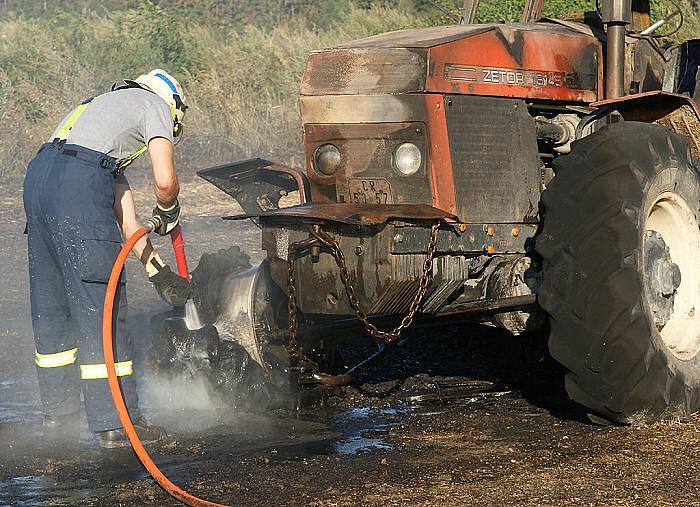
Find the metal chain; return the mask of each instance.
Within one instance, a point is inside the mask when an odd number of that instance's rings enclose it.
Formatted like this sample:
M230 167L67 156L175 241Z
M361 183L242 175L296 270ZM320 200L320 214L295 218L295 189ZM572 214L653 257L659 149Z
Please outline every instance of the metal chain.
M412 300L407 313L396 328L390 331L382 331L369 321L367 314L362 308L351 280L345 257L337 241L317 225L312 226L311 230L312 238L290 244L288 250L288 287L289 297L288 302L290 339L289 344L289 351L290 359L294 364L298 363L300 356L300 347L298 339L298 329L295 270L294 263L295 259L294 254L301 249L320 243L328 248L333 256L340 270L341 279L344 285L350 304L367 333L375 339L390 343L397 340L404 331L411 326L429 287L432 281L432 272L434 256L437 248L438 235L440 223L433 223L431 229L422 274L419 281L419 286Z
M288 352L290 360L290 366L294 367L298 365L300 358L300 346L298 334L298 309L296 295L295 256L297 252L306 248L318 245L319 241L313 237L307 239L295 242L289 244L287 255L288 277L288 319L289 335Z

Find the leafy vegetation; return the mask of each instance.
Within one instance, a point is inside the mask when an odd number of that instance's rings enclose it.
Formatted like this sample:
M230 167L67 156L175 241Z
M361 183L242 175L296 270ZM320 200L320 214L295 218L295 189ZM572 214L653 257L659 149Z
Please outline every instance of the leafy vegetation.
M301 154L297 100L299 84L309 51L360 37L403 28L451 22L427 0L158 0L113 0L108 3L97 0L1 0L0 13L0 178L23 174L29 159L66 113L85 98L103 92L114 81L135 76L158 65L168 69L182 81L192 107L186 119L185 138L177 150L179 167L185 171L256 155L299 165ZM517 20L524 0L483 0L478 20ZM548 0L546 15L594 9L595 1L573 0ZM679 36L688 37L698 33L698 18L686 16L686 26ZM661 0L653 5L658 13L668 12L670 2ZM434 0L457 14L456 0ZM688 13L690 0L679 0Z

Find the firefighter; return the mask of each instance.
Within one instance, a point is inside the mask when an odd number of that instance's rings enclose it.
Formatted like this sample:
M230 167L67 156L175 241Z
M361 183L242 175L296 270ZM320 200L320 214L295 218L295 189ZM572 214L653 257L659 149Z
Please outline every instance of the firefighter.
M178 199L179 187L173 160L174 141L181 135L186 106L181 85L167 72L157 68L135 79L115 83L109 92L85 101L67 116L29 164L24 183L24 202L27 224L31 312L36 351L35 357L42 405L44 436L77 437L81 389L90 431L98 433L100 446L109 448L129 446L129 442L119 420L110 395L102 348L102 310L110 271L120 249L123 235L128 237L139 228L132 195L123 170L147 150L152 164L156 205L152 213L160 218L159 235L166 235L178 224L180 209ZM115 298L115 365L127 406L141 440L147 444L165 439L164 429L148 424L140 413L134 377L136 373L132 353L132 339L127 332L125 280L122 274ZM142 239L133 251L143 263L149 278L162 298L172 306L183 306L190 294L189 282L172 271L162 260L147 239Z

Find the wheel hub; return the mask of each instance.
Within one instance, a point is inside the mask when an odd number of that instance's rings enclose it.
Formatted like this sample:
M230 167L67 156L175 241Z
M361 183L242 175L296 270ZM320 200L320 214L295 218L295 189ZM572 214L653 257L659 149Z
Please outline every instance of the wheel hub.
M700 290L700 228L694 211L682 196L672 190L660 194L647 210L643 248L643 258L644 294L650 318L655 326L663 343L676 358L685 361L692 359L700 352Z
M654 316L654 321L657 328L660 332L673 315L674 297L681 282L681 275L680 268L672 261L669 249L660 233L653 230L647 230L645 235L644 250L644 258L645 274L647 281L647 295L650 308Z

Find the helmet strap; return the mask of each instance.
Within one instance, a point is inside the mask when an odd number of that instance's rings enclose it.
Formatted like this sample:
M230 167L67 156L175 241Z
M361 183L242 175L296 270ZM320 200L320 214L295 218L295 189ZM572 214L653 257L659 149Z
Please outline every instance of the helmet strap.
M111 87L111 91L115 91L125 89L138 88L146 90L151 91L132 80L122 80L114 83Z
M173 128L174 141L173 146L177 146L182 139L183 137L184 128L183 124L176 119L175 118L174 130Z
M179 120L175 108L172 104L169 104L170 111L173 119L173 136L176 138L180 136L182 132L183 128L183 124Z

